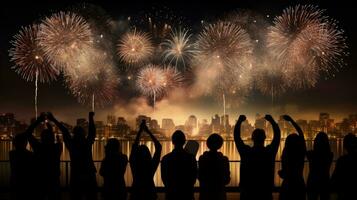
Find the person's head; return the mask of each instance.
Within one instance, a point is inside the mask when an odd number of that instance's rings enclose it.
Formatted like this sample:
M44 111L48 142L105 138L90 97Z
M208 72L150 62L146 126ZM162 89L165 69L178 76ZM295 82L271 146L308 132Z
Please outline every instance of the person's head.
M315 152L316 151L321 152L330 153L331 151L329 143L329 140L327 134L323 132L319 132L316 136L314 140L313 148Z
M119 140L114 138L112 138L108 140L106 145L105 147L105 151L106 155L111 155L116 154L122 151L121 150L121 149Z
M55 137L53 131L49 129L46 129L42 131L41 136L41 142L44 144L53 144L55 141Z
M175 148L182 148L186 141L186 138L184 133L180 130L177 130L173 133L172 138L172 143L174 144Z
M85 133L86 135L84 128L80 126L75 126L73 129L73 139L76 141L80 141L80 142L85 140Z
M26 149L26 147L28 143L28 141L25 135L26 134L18 134L14 137L13 142L14 146L16 150L22 150Z
M219 135L215 133L211 135L210 135L207 140L206 143L208 148L212 151L216 151L222 147L223 143L223 138Z
M258 128L254 130L252 134L252 139L255 147L256 146L264 146L264 142L266 138L265 130L261 129Z
M297 134L295 133L288 135L285 141L285 146L283 150L283 157L287 158L288 157L292 158L293 159L298 158L296 159L303 158L305 155L305 148L304 139Z
M142 163L146 163L151 161L151 155L149 150L147 146L145 145L140 145L138 148L136 154L137 152L137 159Z
M357 149L357 139L355 135L351 133L348 134L344 137L343 142L344 147L346 150L348 154L350 154L354 152L356 153Z

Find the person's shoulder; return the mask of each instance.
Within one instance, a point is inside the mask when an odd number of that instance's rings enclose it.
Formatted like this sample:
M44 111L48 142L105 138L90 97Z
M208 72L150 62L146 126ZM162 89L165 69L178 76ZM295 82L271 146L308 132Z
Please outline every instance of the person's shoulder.
M171 158L172 156L173 158L173 152L169 152L169 153L165 155L162 157L162 161L165 161Z
M199 155L199 160L203 160L208 158L209 156L209 151L205 151L200 157Z
M223 161L229 161L228 157L223 155L222 158Z

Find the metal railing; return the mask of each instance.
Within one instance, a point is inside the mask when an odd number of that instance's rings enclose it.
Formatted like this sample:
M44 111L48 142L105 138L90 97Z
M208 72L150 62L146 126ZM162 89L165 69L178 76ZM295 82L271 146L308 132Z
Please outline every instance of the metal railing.
M230 190L238 190L239 188L240 172L239 174L240 166L240 160L232 160L228 162L230 163L231 180L227 187ZM10 185L10 163L7 159L0 162L0 188L8 188ZM60 165L61 173L60 178L61 188L68 188L70 181L70 161L61 161ZM282 180L278 175L278 172L281 168L281 161L275 161L275 173L274 178L276 188L280 187ZM155 174L154 179L155 184L158 189L162 188L164 186L161 179L161 175L160 166L159 166ZM126 172L124 177L127 187L131 186L132 182L131 169L128 163ZM303 172L305 180L306 181L308 174L309 169L308 165L308 161L305 161L304 171ZM103 184L103 178L97 172L97 183L100 188ZM99 170L101 161L94 161L95 166L98 172ZM335 161L333 161L331 169L331 174L335 165ZM199 185L197 179L195 186L198 187Z

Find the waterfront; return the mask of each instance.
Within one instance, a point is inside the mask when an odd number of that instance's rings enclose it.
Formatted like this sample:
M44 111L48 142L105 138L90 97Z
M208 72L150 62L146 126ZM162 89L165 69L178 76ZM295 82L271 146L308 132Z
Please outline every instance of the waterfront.
M237 187L239 184L239 175L240 157L233 140L226 140L221 148L221 152L228 157L230 161L231 179L229 187ZM4 141L0 141L0 187L5 187L9 185L10 165L8 159L8 153L12 148L12 143L9 139ZM67 149L63 148L61 159L61 186L67 186L69 179L69 157ZM93 146L93 158L95 161L95 165L98 171L100 166L100 162L104 156L104 147L107 140L97 140ZM331 149L334 154L334 161L343 153L342 139L330 139ZM275 185L280 187L281 180L277 174L277 172L280 168L280 159L282 150L284 146L284 140L282 140L276 157L275 172ZM161 156L163 156L172 150L173 146L170 141L166 140L161 141L162 147L162 152ZM133 141L121 141L122 152L128 156L129 156ZM205 141L201 140L199 141L200 147L196 158L198 159L207 149ZM160 173L160 168L159 166L154 178L156 186L161 187L163 186ZM131 186L132 179L129 165L128 165L125 177L127 186ZM154 153L154 144L150 141L143 141L142 143L148 146L151 152ZM307 140L307 148L309 151L312 147L313 141ZM305 179L308 173L308 164L306 161L304 171ZM98 173L97 176L99 185L102 185L102 179ZM246 141L247 144L251 144L251 141ZM334 163L331 170L331 172L334 168ZM269 144L270 140L265 143Z

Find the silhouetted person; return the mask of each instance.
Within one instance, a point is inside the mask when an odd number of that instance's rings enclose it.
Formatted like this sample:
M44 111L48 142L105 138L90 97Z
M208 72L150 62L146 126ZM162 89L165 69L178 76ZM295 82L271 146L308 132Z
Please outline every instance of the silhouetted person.
M55 124L59 127L63 135L63 139L66 147L68 149L71 161L70 168L71 168L70 175L70 187L71 199L76 200L84 198L87 199L97 199L97 193L96 170L93 160L92 155L92 146L95 141L96 134L96 130L94 122L94 112L89 112L89 123L88 134L86 137L85 131L82 127L76 126L73 130L73 138L67 129L60 123L56 119L52 119Z
M124 176L126 170L128 159L126 155L122 154L120 145L119 140L113 138L109 139L105 147L105 157L102 161L100 171L100 175L103 176L104 181L103 190L103 196L104 200L126 200L127 194Z
M280 192L280 200L306 200L306 191L305 184L303 176L303 172L306 152L306 146L305 142L304 135L301 129L293 119L289 115L284 115L283 118L292 124L298 133L289 134L285 142L285 146L282 153L281 162L282 168L279 172L279 175L283 180Z
M316 136L314 140L313 149L307 152L307 157L309 161L309 173L307 183L307 188L308 200L329 200L330 196L330 169L333 158L333 154L330 147L329 140L327 134L323 132L319 132Z
M272 200L272 193L274 186L274 177L275 159L279 146L281 136L279 126L270 115L266 115L265 119L271 123L274 133L272 143L264 147L264 142L266 138L265 131L261 129L255 129L252 134L253 147L245 145L241 137L241 125L246 119L245 115L240 115L234 130L234 140L241 158L240 175L240 187L241 191L240 196L241 200Z
M338 196L338 200L357 200L357 140L356 136L350 133L344 137L343 144L345 149L347 153L341 156L337 161L335 169L332 176L332 181L333 189L337 192Z
M199 166L198 177L200 184L200 200L226 200L226 196L225 187L230 181L230 175L229 162L228 158L218 151L222 147L223 143L223 138L217 134L213 134L208 137L207 142L207 146L209 149L209 151L204 152L204 154L200 156L199 161Z
M62 143L58 141L55 144L55 135L50 124L45 121L47 115L47 119L52 121L54 118L51 113L46 114L42 113L37 119L34 123L30 125L26 132L30 145L34 153L36 165L37 176L36 181L38 184L37 186L39 190L39 199L49 199L53 200L60 199L60 158L62 151ZM32 135L36 127L43 122L47 125L47 129L43 130L41 134L41 142Z
M130 158L129 158L133 179L130 198L132 200L153 200L157 199L157 195L155 189L155 185L153 179L155 173L159 164L160 160L161 153L162 147L160 143L151 132L148 128L144 119L141 124L137 135L131 150ZM143 131L149 134L150 137L154 143L155 147L155 152L152 158L149 150L147 146L143 145L139 145L140 137Z
M172 138L172 142L174 146L173 151L164 156L161 163L161 177L165 187L166 193L166 200L190 200L194 199L194 185L196 181L197 173L197 163L194 155L185 151L183 147L186 141L185 135L182 131L178 130L173 133Z
M16 135L13 141L14 150L9 151L10 167L11 171L10 178L11 189L14 197L17 200L25 200L29 199L34 198L34 187L33 183L36 177L34 175L34 157L32 152L26 149L27 143L28 143L27 138L25 134L21 133Z

